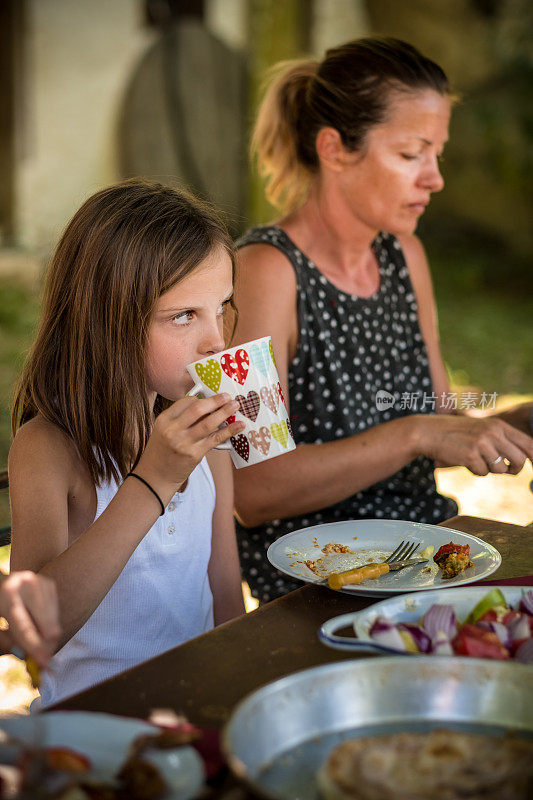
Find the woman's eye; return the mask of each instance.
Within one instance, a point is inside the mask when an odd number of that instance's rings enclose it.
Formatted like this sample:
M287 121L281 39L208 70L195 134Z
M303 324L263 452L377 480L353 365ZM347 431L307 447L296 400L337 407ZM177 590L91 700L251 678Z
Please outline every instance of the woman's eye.
M173 317L173 322L178 325L185 325L189 324L192 320L194 316L194 311L185 311L178 314Z
M406 160L414 160L418 157L416 155L412 155L403 153L400 153L401 157Z

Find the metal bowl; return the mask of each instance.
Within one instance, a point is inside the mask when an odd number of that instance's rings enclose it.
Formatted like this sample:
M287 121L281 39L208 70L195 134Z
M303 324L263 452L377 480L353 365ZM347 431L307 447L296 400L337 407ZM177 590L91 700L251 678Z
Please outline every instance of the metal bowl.
M521 736L533 739L533 667L524 664L450 657L421 656L413 660L401 657L367 658L324 665L296 673L267 685L248 696L237 706L223 732L222 746L232 772L259 796L273 800L314 800L319 797L315 781L316 773L332 748L347 738L405 731L422 731L441 726L498 736L511 729Z

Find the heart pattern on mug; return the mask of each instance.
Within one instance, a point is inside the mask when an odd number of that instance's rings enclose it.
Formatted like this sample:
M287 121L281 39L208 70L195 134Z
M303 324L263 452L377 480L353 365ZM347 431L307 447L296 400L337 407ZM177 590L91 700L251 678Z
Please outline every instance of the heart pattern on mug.
M282 423L273 423L270 427L271 432L273 437L285 448L287 447L289 435L287 425L285 421L280 422Z
M261 399L266 406L274 413L276 413L277 407L277 402L276 404L277 396L277 392L273 394L271 390L267 387L262 387L260 390L260 395Z
M261 345L253 344L250 348L250 358L253 366L266 376L269 372L270 368L270 354L267 342L263 342Z
M270 339L268 344L269 346L269 350L272 361L275 367L276 367L276 364L273 349L272 342Z
M249 439L254 448L260 451L263 455L267 455L270 448L270 444L271 436L270 432L266 426L262 426L258 431L253 429L249 431L248 436Z
M245 383L249 367L249 357L247 352L243 349L238 349L234 355L226 354L221 357L221 365L226 375L242 385Z
M243 434L238 434L238 435L230 439L232 445L237 454L246 461L250 460L249 459L249 445L247 437Z
M215 359L210 359L204 364L196 364L195 369L198 375L204 384L213 391L217 392L220 386L221 380L221 371L220 366Z
M277 391L282 402L285 404L284 398L280 382L278 382L277 385Z
M239 408L242 414L253 421L255 421L258 415L260 406L260 398L256 391L252 390L246 396L238 395L234 398L239 404Z
M235 422L236 418L235 415L232 415L227 418L226 419L225 421L228 426Z
M294 435L293 437L292 428L289 419L287 419L286 422L290 437L294 440Z

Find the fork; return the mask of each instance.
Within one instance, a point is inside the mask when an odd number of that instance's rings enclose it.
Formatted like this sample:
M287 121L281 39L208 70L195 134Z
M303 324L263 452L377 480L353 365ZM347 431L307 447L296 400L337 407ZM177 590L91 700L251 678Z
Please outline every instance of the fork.
M367 579L376 579L390 571L397 571L411 565L424 563L429 559L422 559L412 558L412 557L421 544L403 540L391 554L381 562L368 564L364 566L337 573L332 573L328 576L327 581L329 587L337 590L347 584L356 585Z

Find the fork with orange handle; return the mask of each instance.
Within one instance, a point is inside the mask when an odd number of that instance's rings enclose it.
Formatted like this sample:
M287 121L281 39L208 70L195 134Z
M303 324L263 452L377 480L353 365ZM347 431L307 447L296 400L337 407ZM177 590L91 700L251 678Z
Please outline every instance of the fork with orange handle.
M411 565L424 563L429 559L417 559L412 557L420 545L420 543L402 541L394 551L382 562L378 563L374 563L337 573L331 573L327 579L328 586L333 589L338 590L347 585L359 585L363 580L376 579L386 574L391 571L397 571Z

